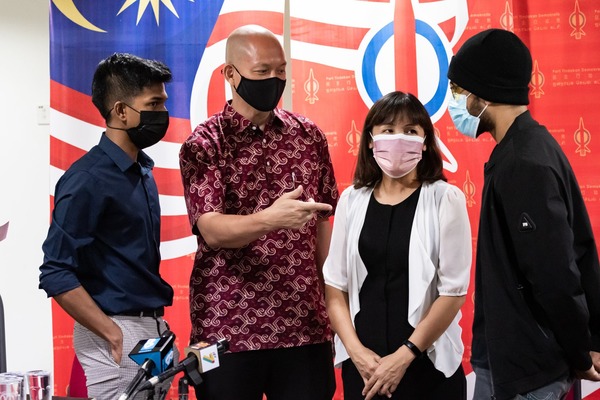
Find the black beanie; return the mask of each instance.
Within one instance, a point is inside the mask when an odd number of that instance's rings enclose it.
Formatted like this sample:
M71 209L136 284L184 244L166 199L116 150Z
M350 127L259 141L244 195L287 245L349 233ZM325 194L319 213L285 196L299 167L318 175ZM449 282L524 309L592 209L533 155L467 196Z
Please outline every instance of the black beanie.
M485 100L497 103L516 105L529 105L528 91L528 86L531 79L532 67L532 60L530 52L523 42L514 33L500 29L489 29L475 35L467 40L453 57L448 70L448 78L462 88Z

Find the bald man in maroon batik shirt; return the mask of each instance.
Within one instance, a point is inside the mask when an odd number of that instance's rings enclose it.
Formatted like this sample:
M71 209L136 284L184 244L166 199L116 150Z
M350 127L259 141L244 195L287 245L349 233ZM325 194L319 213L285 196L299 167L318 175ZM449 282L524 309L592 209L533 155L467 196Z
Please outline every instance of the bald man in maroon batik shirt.
M259 26L244 26L232 32L227 41L223 76L232 87L232 100L226 103L223 110L199 125L181 148L180 163L186 201L193 232L198 236L198 246L190 283L191 341L228 339L231 352L221 357L220 367L204 374L204 382L196 391L201 399L262 399L265 393L269 399L302 400L331 399L335 390L331 345L331 334L325 304L321 269L329 247L331 228L329 219L339 198L325 134L311 121L300 115L276 108L285 87L286 63L284 50L274 34Z

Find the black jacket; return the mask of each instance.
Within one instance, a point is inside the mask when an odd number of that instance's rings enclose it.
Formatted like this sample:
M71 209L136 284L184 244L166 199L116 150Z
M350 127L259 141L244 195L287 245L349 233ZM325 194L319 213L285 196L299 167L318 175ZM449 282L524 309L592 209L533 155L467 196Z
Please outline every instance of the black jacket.
M547 385L571 370L588 370L592 365L589 352L600 344L600 270L597 251L589 218L576 178L568 161L559 145L545 128L532 119L528 111L516 119L504 138L494 149L486 165L477 249L475 291L475 315L473 329L473 365L489 362L496 399L502 400Z

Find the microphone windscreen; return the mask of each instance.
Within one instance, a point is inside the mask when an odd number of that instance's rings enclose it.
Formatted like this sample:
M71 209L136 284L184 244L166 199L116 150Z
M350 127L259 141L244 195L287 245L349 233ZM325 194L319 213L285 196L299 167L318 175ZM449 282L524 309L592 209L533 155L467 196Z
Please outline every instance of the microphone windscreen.
M217 344L210 344L206 342L199 342L185 348L185 352L187 356L193 354L197 358L198 362L198 368L200 373L204 373L211 370L219 367L219 352Z
M172 366L174 354L173 349L175 335L171 333L167 335L163 334L160 338L156 338L138 341L138 343L129 354L130 358L139 365L142 365L148 358L154 362L154 367L152 371L150 371L151 375L155 376L163 372Z

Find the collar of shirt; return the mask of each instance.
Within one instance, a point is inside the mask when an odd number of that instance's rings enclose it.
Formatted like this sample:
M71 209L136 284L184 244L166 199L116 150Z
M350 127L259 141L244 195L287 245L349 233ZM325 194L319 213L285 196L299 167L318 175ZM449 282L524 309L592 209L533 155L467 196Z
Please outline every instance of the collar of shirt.
M222 125L223 131L230 132L237 134L244 131L249 128L256 132L261 132L254 123L237 112L231 105L231 99L225 105L222 113L224 126ZM265 127L274 126L282 127L289 123L290 123L289 118L279 108L275 108L271 114L270 118ZM256 129L251 129L252 125L256 127Z
M140 150L138 153L137 163L133 160L115 143L107 137L105 133L103 133L98 146L102 149L113 162L124 172L130 168L135 164L139 164L141 170L144 175L150 172L154 166L154 162L147 154Z

